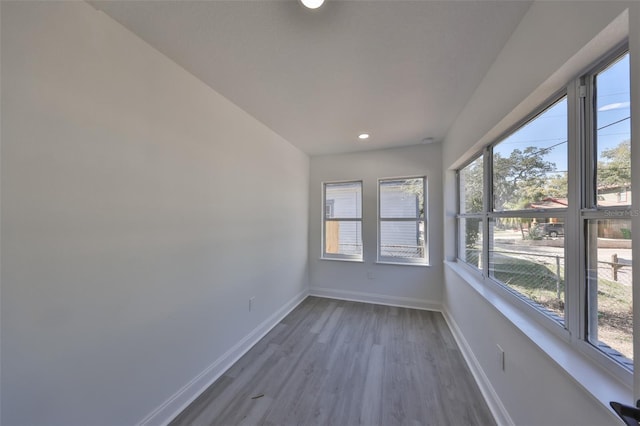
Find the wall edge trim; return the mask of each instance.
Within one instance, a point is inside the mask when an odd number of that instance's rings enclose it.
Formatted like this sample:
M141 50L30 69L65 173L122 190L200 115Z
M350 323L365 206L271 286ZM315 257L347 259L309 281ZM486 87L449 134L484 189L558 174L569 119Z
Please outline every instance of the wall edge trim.
M286 316L310 295L306 288L291 299L279 309L256 327L248 334L226 352L207 367L189 382L137 423L137 426L145 426L166 425L178 415L220 377L281 321Z
M461 330L446 308L442 310L443 315L464 358L486 402L497 424L507 426L516 426L506 409L474 354L469 344L465 338Z
M351 301L384 305L416 309L435 311L442 312L442 305L440 302L431 300L387 295L373 293L361 292L319 287L313 287L309 289L309 295L312 296Z

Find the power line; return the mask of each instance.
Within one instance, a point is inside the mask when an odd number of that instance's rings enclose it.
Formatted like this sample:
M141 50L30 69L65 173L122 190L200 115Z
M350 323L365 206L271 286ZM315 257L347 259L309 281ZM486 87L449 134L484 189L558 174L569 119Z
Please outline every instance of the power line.
M497 145L505 146L503 145L520 144L528 144L544 142L551 141L555 141L562 140L562 138L554 137L552 138L537 139L519 140L510 140L506 139L498 143L500 144Z
M568 140L564 140L564 141L558 143L550 146L548 147L542 148L535 152L530 155L536 155L540 153L545 153L558 146L568 142ZM626 117L621 119L614 122L608 124L596 129L598 131L630 119L630 115Z
M630 119L630 116L627 116L627 117L611 123L603 126L595 130L599 131L603 129L614 125L624 121Z
M552 145L548 147L542 148L539 150L531 154L532 155L536 155L540 153L545 153L558 146L564 144L568 142L568 140L566 140L553 145Z

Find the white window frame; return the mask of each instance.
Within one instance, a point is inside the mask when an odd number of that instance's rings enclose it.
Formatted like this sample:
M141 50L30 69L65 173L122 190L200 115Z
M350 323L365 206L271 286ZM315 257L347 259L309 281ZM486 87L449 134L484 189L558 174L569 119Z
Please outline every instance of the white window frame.
M335 260L359 262L363 261L364 244L363 225L363 206L362 201L364 185L362 180L351 180L345 181L322 182L322 237L321 241L322 247L322 254L321 258L325 260ZM327 205L326 194L327 186L336 185L343 185L346 184L360 184L360 217L356 218L349 218L337 217L327 218L326 216L328 204ZM333 222L356 222L360 223L360 237L362 244L360 254L348 254L326 253L326 236L327 222ZM335 211L332 203L330 210Z
M628 52L628 47L626 42L603 57L583 73L568 81L563 91L553 97L474 156L484 154L484 202L483 211L481 215L460 214L460 180L456 182L457 199L456 254L457 260L480 278L483 285L489 286L500 294L519 312L532 321L541 325L553 335L558 337L592 361L595 368L600 368L625 386L631 387L633 383L633 365L611 356L588 340L588 300L586 246L586 223L592 219L611 219L605 211L618 210L621 217L630 218L638 211L631 206L598 208L594 174L594 166L597 159L594 142L595 132L595 103L593 82L596 75ZM568 107L568 190L569 208L556 211L540 212L526 210L493 212L492 148L510 134L524 125L559 99L563 92L567 95ZM498 281L489 276L489 223L491 219L504 216L533 217L565 217L565 263L567 270L565 277L566 293L565 320L563 325L552 318ZM461 254L465 247L461 244L459 220L470 217L483 217L483 262L481 271L466 263ZM634 354L633 363L640 362L640 354ZM472 161L468 161L457 169L457 174ZM637 167L631 172L640 172Z
M589 299L597 296L593 293L594 289L589 287L588 276L588 251L587 242L588 236L587 223L592 220L603 220L612 219L611 212L617 213L613 218L631 219L637 210L632 209L632 205L620 206L606 206L598 205L596 181L596 164L598 159L596 143L597 134L596 105L596 76L624 56L630 52L626 43L622 46L613 50L601 60L580 78L579 86L585 100L582 105L580 125L585 129L585 136L582 142L585 147L581 160L582 169L580 176L585 184L581 189L583 194L577 215L580 233L581 253L580 263L582 276L580 289L583 302L579 306L579 337L581 344L586 345L586 351L594 360L623 380L632 378L635 360L640 354L634 354L634 360L628 360L616 356L617 351L611 349L605 344L592 343L589 338L590 327L594 326L595 317L589 306Z
M377 215L377 263L404 265L428 265L428 199L427 180L426 176L401 176L403 177L383 178L378 179L377 188L378 192ZM381 217L381 203L380 188L382 183L390 181L403 180L412 180L414 179L422 181L423 201L423 217L396 217ZM423 235L423 239L422 246L416 246L422 249L422 257L386 256L382 254L381 235L381 227L383 222L415 222L418 224L422 221Z
M526 126L566 97L568 103L569 99L568 93L564 90L557 93L542 104L507 132L498 138L486 149L485 163L485 187L486 201L485 208L487 219L485 224L486 240L484 254L486 254L484 272L488 278L512 294L521 305L526 304L528 309L537 314L542 314L551 327L558 325L566 328L564 323L565 319L561 319L543 308L532 300L512 289L492 276L490 271L491 259L490 246L492 242L490 237L492 233L490 228L494 220L502 218L534 218L539 221L555 218L561 218L563 223L566 223L567 208L539 210L532 209L522 210L494 210L493 165L494 165L493 148L513 134ZM564 259L567 259L567 246L565 238ZM570 134L570 126L567 122L567 130ZM572 139L569 133L567 144ZM565 273L565 286L566 284L566 271ZM565 309L566 307L566 296L565 298Z
M461 233L461 220L477 219L480 221L479 225L481 229L483 244L479 255L481 265L486 262L484 246L484 240L487 236L485 231L487 228L485 211L487 207L486 172L486 163L488 154L488 150L484 149L463 165L456 171L456 208L457 212L456 219L456 255L458 260L465 263L479 271L478 265L474 265L466 261L460 253L464 250L466 254L466 246L462 245L463 240ZM462 200L460 188L462 184L461 179L461 171L482 157L482 163L483 161L482 208L481 212L461 212Z

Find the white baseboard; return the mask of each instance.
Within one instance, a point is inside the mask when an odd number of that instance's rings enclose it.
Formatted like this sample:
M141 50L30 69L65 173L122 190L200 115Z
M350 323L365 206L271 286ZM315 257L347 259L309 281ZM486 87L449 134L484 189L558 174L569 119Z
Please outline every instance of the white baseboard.
M436 311L442 311L441 303L425 299L421 299L404 297L384 295L372 293L358 292L327 288L314 287L309 289L309 295L314 296L329 298L352 301L369 303L409 308Z
M464 358L472 373L489 408L498 426L516 426L494 389L459 327L453 318L445 308L442 313L462 353Z
M246 336L167 400L155 409L136 425L145 426L166 425L180 413L238 360L308 296L308 291L305 289L259 325Z

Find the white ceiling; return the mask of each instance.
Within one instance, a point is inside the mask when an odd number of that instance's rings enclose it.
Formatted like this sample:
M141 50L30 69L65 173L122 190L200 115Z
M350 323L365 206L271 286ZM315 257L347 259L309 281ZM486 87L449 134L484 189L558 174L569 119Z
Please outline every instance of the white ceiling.
M458 114L467 102L530 5L530 1L403 1L399 0L357 1L330 0L318 10L307 10L296 0L212 1L110 1L90 2L310 156L417 144L429 136L440 142ZM372 138L366 142L358 141L357 134L369 132Z

